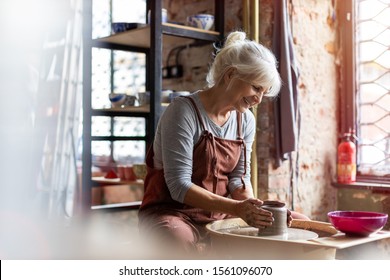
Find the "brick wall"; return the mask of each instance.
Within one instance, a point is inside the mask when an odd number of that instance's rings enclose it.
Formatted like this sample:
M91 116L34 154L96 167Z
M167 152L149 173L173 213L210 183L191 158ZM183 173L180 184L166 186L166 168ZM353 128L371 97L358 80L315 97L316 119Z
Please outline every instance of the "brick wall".
M271 158L274 153L273 137L269 134L273 132L273 112L271 104L265 103L259 108L258 132L259 170L259 192L260 198L277 198L286 201L297 210L317 220L327 221L326 213L336 208L336 191L330 184L334 178L337 141L337 61L334 48L336 40L335 22L330 21L331 1L294 0L289 8L295 52L301 74L299 82L299 88L301 119L301 129L298 152L292 154L292 161L285 161L282 166L276 169L272 166L275 161ZM272 26L273 0L262 0L260 12L261 37L268 45L272 37ZM291 167L297 166L298 176L292 185L291 182Z
M181 51L179 55L179 63L183 65L184 75L182 78L174 79L167 79L163 80L163 88L168 89L193 91L201 89L206 85L205 78L212 56L213 49L212 45L209 45L200 47L188 48ZM214 1L206 0L164 0L163 5L168 11L168 16L170 21L181 23L186 23L186 16L200 13L206 13L215 14ZM243 28L242 27L242 9L241 0L225 0L225 32ZM167 66L167 58L169 51L175 46L169 45L165 45L163 51L163 64ZM174 60L171 57L170 61L171 65Z

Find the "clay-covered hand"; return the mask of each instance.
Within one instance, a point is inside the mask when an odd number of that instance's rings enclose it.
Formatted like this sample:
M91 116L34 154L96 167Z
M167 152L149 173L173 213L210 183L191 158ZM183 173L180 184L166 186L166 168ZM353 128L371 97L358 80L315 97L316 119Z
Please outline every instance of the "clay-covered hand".
M260 199L250 198L239 202L237 206L237 215L245 221L250 226L263 229L271 225L274 220L271 212L265 210L260 207L263 203Z

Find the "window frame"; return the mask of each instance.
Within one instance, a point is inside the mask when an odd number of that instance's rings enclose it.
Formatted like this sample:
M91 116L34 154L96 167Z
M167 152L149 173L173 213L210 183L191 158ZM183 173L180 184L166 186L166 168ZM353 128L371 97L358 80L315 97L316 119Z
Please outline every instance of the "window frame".
M356 71L355 27L356 23L355 11L355 0L338 0L339 37L342 59L340 67L340 81L339 104L339 135L340 137L349 131L351 127L355 132L357 128L357 102L356 97L357 91L356 80L357 76ZM379 184L390 188L390 177L372 175L360 174L357 171L356 179L356 183ZM356 165L360 165L358 161ZM359 153L358 148L356 153ZM357 161L359 158L357 155Z

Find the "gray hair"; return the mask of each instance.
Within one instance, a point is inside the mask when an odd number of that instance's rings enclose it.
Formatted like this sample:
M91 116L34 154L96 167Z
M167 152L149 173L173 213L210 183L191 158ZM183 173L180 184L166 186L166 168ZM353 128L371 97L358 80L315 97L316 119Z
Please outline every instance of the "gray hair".
M273 53L267 48L260 44L246 38L245 32L239 31L234 31L227 36L224 46L221 48L216 48L216 54L206 78L207 82L209 88L219 84L222 80L224 75L229 69L234 68L234 77L255 85L259 85L270 90L264 96L272 97L277 96L281 88L282 84L280 76L277 69L277 61Z

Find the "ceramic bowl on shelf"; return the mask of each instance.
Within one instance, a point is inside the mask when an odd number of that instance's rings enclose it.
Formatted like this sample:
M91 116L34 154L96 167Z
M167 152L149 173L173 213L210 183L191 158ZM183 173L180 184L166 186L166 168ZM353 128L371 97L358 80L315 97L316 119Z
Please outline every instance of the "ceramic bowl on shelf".
M166 9L162 8L162 16L161 14L162 19L162 23L164 23L168 22L168 13ZM150 25L151 20L150 19L150 15L151 11L149 9L148 12L148 21L147 21Z
M112 33L114 34L127 31L133 29L145 26L145 24L130 22L113 22L111 25Z
M109 99L111 103L112 107L117 108L121 107L126 101L127 95L123 93L110 93L109 95Z
M209 30L213 27L214 23L214 16L209 14L195 14L197 15L192 15L187 17L187 25L193 27L199 28L205 30Z
M383 228L386 223L388 218L388 214L376 212L360 211L333 211L328 213L329 220L334 227L338 230L350 236L360 236L364 237L377 232Z

